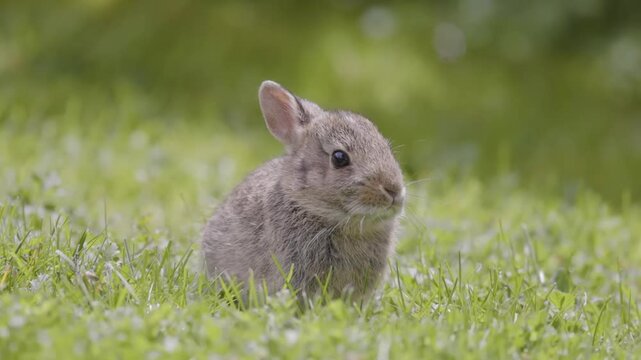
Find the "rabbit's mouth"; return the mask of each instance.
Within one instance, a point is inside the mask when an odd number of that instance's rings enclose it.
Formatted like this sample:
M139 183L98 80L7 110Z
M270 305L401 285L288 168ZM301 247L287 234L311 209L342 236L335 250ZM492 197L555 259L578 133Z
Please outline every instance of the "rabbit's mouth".
M371 206L361 204L357 205L355 204L349 208L349 211L346 210L340 223L345 231L357 235L361 235L373 232L377 232L389 227L400 214L402 211L402 206L396 206L392 207Z
M370 204L359 201L354 201L351 205L346 207L347 216L359 216L370 217L375 219L386 220L394 217L400 214L403 208L403 202L395 202L397 201L386 202L382 204Z
M405 187L397 187L395 191L391 190L386 187L380 185L378 186L363 186L345 208L349 215L372 216L384 219L396 216L402 212L405 199Z

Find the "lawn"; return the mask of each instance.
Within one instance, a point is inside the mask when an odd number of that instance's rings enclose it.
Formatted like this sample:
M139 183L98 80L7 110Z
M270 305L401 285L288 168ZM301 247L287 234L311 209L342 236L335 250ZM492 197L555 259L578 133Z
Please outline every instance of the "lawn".
M296 359L536 359L641 358L641 20L641 3L623 0L455 1L448 2L419 0L374 4L365 1L273 2L182 0L108 0L51 2L16 0L0 2L0 359L262 359L273 358ZM234 302L234 288L217 291L203 273L199 234L217 204L252 169L283 151L269 135L260 116L256 94L260 82L270 78L325 107L355 110L369 116L392 142L407 179L408 198L396 253L389 263L389 275L368 303L319 299L302 312L292 293L285 291L247 308Z
M144 111L144 99L132 93L93 106L89 97L81 101L68 100L59 112L45 116L22 107L5 103L0 134L0 341L0 359L35 358L212 358L379 358L626 358L641 354L641 315L638 302L641 289L641 207L625 199L615 209L588 189L578 188L573 192L534 192L520 188L509 174L482 181L471 175L452 177L433 168L426 178L408 179L409 198L396 255L390 262L390 275L369 303L352 304L338 300L300 312L292 295L285 291L256 306L241 309L228 300L232 295L213 292L203 274L198 233L215 205L254 166L280 152L278 144L267 136L266 130L238 131L213 122L189 122Z

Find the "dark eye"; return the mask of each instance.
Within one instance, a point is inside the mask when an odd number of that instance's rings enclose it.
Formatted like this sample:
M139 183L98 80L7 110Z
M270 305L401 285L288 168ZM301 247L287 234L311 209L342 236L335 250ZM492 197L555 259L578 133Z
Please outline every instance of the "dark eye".
M345 152L341 150L337 150L332 153L331 159L333 164L335 168L341 168L349 165L350 161L349 157L346 152Z

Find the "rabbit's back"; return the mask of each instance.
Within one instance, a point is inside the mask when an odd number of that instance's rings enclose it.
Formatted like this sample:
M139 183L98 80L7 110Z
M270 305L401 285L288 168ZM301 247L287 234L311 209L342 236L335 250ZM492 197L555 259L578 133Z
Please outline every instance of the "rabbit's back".
M241 281L247 281L249 274L249 269L267 281L277 281L270 270L273 265L272 255L273 251L270 247L270 243L266 237L265 226L268 196L276 186L277 179L272 175L280 170L282 159L278 158L266 163L247 176L243 182L237 186L217 209L205 227L203 235L203 249L208 273L213 276L223 275Z

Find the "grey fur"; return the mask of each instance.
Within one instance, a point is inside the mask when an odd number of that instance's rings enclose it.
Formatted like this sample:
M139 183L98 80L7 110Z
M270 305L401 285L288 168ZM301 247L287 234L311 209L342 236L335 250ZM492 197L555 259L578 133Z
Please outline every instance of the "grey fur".
M261 108L269 129L287 147L287 153L262 165L237 186L219 207L206 226L203 235L203 248L209 276L223 275L247 283L251 273L257 284L264 282L271 294L283 287L284 279L274 261L274 257L286 272L293 266L292 286L311 296L319 291L319 283L329 278L329 291L336 297L349 290L353 299L365 298L377 285L385 272L388 258L394 247L394 235L405 194L401 171L387 141L370 121L360 115L344 111L326 111L311 102L296 97L276 83L265 81L259 91ZM334 150L344 150L350 155L351 165L336 169L330 160Z

